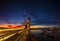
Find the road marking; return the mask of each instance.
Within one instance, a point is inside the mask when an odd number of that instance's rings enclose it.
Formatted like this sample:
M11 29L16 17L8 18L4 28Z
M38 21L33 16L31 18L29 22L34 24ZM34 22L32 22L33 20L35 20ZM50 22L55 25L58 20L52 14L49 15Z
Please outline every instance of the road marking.
M18 41L24 34L22 34L14 41Z
M5 40L15 35L17 33L14 33L1 39L0 40L1 41Z

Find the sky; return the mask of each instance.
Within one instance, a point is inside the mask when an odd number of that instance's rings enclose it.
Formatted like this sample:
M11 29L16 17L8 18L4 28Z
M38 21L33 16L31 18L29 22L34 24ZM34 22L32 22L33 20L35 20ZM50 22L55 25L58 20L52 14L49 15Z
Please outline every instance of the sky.
M60 11L59 13L60 9L60 5L59 1L55 0L0 0L0 23L17 23L24 24L24 15L25 15L25 19L26 21L29 15L31 19L31 25L60 25ZM24 13L25 13L26 14L24 14Z

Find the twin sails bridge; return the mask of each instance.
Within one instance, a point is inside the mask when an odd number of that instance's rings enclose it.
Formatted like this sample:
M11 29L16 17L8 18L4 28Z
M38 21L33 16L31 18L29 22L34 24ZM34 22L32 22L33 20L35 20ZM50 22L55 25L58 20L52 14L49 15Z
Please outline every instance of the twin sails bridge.
M37 29L33 28L34 29L31 28L30 27L30 17L27 18L29 19L25 22L24 27L24 29L15 28L11 29L0 29L0 41L41 41L37 39L37 36L36 38L33 34L32 36L30 30L40 30L39 28L35 28ZM42 30L44 29L40 29ZM38 31L38 32L39 32L40 31Z
M0 41L33 41L30 35L30 17L28 17L28 19L26 23L25 24L24 28L22 29L17 28L9 29L0 29ZM35 38L34 41L36 40Z

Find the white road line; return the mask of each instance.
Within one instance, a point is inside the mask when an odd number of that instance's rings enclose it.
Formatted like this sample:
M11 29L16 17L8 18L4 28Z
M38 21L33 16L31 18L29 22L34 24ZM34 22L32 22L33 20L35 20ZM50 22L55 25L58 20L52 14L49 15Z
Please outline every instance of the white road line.
M24 34L22 34L14 41L18 41Z
M0 40L1 41L5 40L15 35L17 33L14 33L1 39Z

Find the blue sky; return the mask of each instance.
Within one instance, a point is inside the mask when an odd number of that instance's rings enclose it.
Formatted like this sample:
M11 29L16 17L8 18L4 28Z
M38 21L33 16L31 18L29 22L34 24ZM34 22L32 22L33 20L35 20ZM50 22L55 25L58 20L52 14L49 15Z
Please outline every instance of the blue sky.
M60 5L59 1L49 0L13 0L7 1L9 0L2 0L4 1L0 1L0 18L2 18L5 20L5 21L14 23L15 22L22 23L23 25L24 21L24 13L25 11L26 21L28 17L29 14L31 18L31 24L35 25L48 24L46 25L50 24L52 25L52 24L56 25L56 24L60 25L60 11L59 13L60 9L59 6L60 8L59 3ZM2 19L0 19L1 21ZM30 8L32 9L29 9Z

